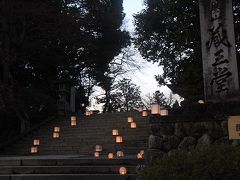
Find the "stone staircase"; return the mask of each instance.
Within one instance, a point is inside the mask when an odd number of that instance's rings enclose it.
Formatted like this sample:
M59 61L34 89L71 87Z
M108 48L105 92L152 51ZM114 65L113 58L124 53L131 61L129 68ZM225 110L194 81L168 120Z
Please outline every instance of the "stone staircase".
M46 124L37 130L29 134L14 144L13 144L0 153L0 180L29 180L36 179L40 180L71 179L86 179L90 180L99 179L136 179L136 166L140 164L144 164L144 160L135 158L138 152L147 148L147 142L149 134L149 125L145 117L143 117L137 112L126 112L124 113L115 113L95 114L91 116L83 116L77 118L77 126L73 127L70 126L70 118L60 118ZM116 143L115 138L112 134L112 129L118 129L120 134L123 138L123 143ZM40 143L37 154L31 154L30 152L34 139L39 139ZM130 125L127 121L127 116L132 116L137 125L137 129L131 129ZM95 145L101 145L103 150L100 153L100 157L94 157ZM60 127L60 137L56 139L53 138L53 131L54 127ZM128 174L123 176L119 175L119 169L122 166L126 167ZM123 151L125 157L116 157L116 151ZM108 159L108 153L114 153L114 159Z

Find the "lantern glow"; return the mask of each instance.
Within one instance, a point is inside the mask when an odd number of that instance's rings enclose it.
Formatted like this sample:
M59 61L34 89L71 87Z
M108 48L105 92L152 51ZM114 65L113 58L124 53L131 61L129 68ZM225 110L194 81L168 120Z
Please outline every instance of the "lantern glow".
M131 129L136 129L137 125L136 126L136 122L132 122L131 125Z
M60 136L59 132L53 132L53 138L59 138Z
M138 110L140 112L144 111L143 110L143 107L139 107Z
M113 153L109 153L108 155L108 159L113 159L114 157Z
M139 153L137 155L137 159L142 159L143 158L143 154Z
M96 145L95 148L96 153L97 152L101 152L102 150L102 146L100 145Z
M36 154L38 152L38 148L36 146L32 146L34 147L31 147L31 152L32 154Z
M142 116L145 117L149 114L148 113L145 109L143 112L142 110Z
M95 152L94 155L96 157L100 157L100 153L99 152Z
M112 135L115 136L119 135L119 133L117 129L113 129L112 131Z
M54 127L54 132L60 132L60 127Z
M133 117L129 116L128 119L128 123L132 123L133 121Z
M124 155L123 151L117 151L117 157L123 157Z
M120 167L119 170L119 174L121 175L125 175L127 173L127 169L124 167Z
M77 120L76 116L71 116L71 121L76 121Z
M123 141L123 140L122 136L116 136L116 143L122 143Z
M160 114L160 106L159 105L155 103L156 104L152 104L151 109L151 114Z
M86 116L90 116L91 114L91 112L90 111L86 111L85 114Z
M76 120L72 120L71 118L71 126L76 126L77 125L77 121Z
M198 100L199 105L200 104L204 104L204 100Z
M35 146L39 146L40 144L40 140L38 139L34 139L33 144Z
M140 154L144 155L144 150L142 150L141 149Z
M160 115L163 116L168 116L168 110L164 109L162 110L160 110Z

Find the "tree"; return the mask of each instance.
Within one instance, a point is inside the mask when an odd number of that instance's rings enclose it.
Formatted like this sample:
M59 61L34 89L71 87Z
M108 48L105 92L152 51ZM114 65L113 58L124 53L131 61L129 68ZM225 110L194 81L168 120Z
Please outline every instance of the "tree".
M108 70L109 62L129 43L129 36L127 32L121 30L121 24L124 17L122 5L122 0L117 1L113 0L91 1L87 0L58 0L40 1L34 0L30 1L24 0L20 1L16 0L2 0L0 3L0 91L0 113L12 112L15 116L16 120L20 120L21 128L21 132L25 131L28 121L39 115L39 111L44 105L48 111L47 116L56 114L56 92L55 82L59 80L66 79L76 88L80 95L78 103L87 105L89 96L92 92L93 85L105 81L104 73Z
M195 100L203 98L203 82L202 67L200 30L199 15L199 8L197 0L179 0L175 1L169 0L145 0L144 3L146 7L144 10L135 16L136 33L135 44L144 58L150 61L159 63L159 66L163 66L164 74L156 76L156 78L160 85L167 85L172 91L189 100ZM233 0L234 10L235 30L238 53L240 52L240 39L238 38L240 35L240 23L239 19L240 9L240 2L236 0Z
M172 95L169 95L171 96L167 99L165 95L161 92L159 90L155 91L152 95L150 94L146 95L145 98L142 98L142 101L146 109L151 109L151 105L154 103L156 103L160 105L161 106L171 106L172 100Z
M139 89L141 87L136 86L136 84L132 83L130 79L123 78L123 79L118 81L116 82L118 83L114 84L113 89L109 94L109 100L110 98L108 109L109 112L120 111L130 111L135 109L142 104L140 95L141 93ZM105 98L101 99L102 98L98 98L98 102L104 102Z

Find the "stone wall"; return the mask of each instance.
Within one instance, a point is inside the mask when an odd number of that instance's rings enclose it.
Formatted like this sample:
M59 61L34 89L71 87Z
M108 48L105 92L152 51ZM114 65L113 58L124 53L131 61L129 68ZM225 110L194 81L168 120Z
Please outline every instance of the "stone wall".
M156 160L160 158L165 154L170 152L170 150L187 148L191 147L195 147L199 145L222 144L227 144L235 146L240 144L238 140L229 140L228 137L227 118L215 119L200 118L196 120L197 119L186 117L164 117L166 118L153 116L149 118L151 131L151 135L149 136L148 145L148 149L146 155L147 164L151 164Z

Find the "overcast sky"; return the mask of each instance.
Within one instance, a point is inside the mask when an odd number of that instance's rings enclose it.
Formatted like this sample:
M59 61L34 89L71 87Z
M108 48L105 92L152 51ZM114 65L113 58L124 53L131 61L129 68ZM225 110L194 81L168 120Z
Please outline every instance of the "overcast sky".
M128 76L130 75L134 83L140 86L141 92L142 90L142 95L151 94L157 90L161 90L165 93L169 93L168 88L164 87L159 87L157 82L156 81L154 76L158 74L162 74L162 70L157 64L153 64L143 59L139 53L133 58L140 62L143 66L141 70L140 71L136 71L132 73L128 74ZM142 1L143 0L123 0L124 13L126 14L124 21L124 23L126 27L126 29L132 33L134 33L133 15L141 11L144 7Z
M153 64L143 59L141 55L138 52L133 58L143 67L139 70L136 70L132 72L130 72L124 77L129 78L131 78L133 82L139 86L142 93L142 97L143 97L150 94L152 95L156 90L160 90L162 92L167 96L169 95L170 91L167 87L159 87L157 81L156 81L154 76L160 74L162 74L162 70L157 64ZM124 26L128 32L129 31L132 35L134 32L133 15L137 13L143 9L144 7L142 3L142 0L123 0L124 13L126 14L124 21ZM103 93L101 89L99 87L95 87L96 92L90 97L90 101L92 102L92 107L89 109L101 109L101 105L97 105L94 99L94 97L98 95ZM177 99L179 99L178 96Z

